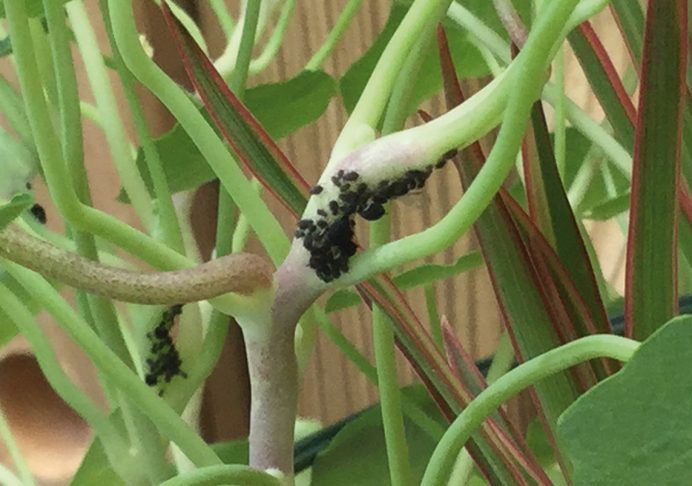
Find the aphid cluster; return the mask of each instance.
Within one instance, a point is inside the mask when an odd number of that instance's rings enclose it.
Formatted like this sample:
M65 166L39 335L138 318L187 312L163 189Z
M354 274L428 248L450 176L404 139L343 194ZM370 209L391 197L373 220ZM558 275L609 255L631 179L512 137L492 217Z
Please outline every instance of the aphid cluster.
M176 317L182 313L182 305L174 305L163 312L161 320L154 330L148 333L147 336L151 344L150 349L151 357L146 359L148 371L145 377L146 384L150 386L155 386L163 380L167 384L176 376L187 377L186 373L180 369L182 363L177 350L170 335L170 331L174 323Z
M390 200L404 195L411 191L422 188L435 167L441 168L457 151L451 151L444 155L437 164L428 166L421 170L409 170L401 178L390 180L383 180L372 186L365 183L357 172L340 170L330 179L339 191L337 198L329 201L324 209L318 209L316 219L303 219L299 221L295 237L303 240L303 245L310 254L309 266L314 269L318 277L325 282L330 282L348 271L348 260L357 251L357 244L353 241L355 222L353 216L357 213L366 220L375 221L385 214L384 204ZM317 184L309 192L314 195L322 194L324 188Z

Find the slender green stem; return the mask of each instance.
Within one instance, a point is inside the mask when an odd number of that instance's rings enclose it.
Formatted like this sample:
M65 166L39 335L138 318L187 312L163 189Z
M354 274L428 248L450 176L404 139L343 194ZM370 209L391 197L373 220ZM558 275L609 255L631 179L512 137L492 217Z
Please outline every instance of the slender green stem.
M117 244L126 250L158 268L172 268L188 266L194 264L181 255L117 219L81 203L76 196L72 181L61 153L61 149L50 121L45 115L48 111L41 85L37 67L33 54L33 46L28 29L26 12L23 1L6 0L6 10L13 39L14 56L26 111L50 193L54 202L66 220L76 228L102 237Z
M86 73L100 113L107 142L124 188L130 200L145 228L152 230L154 226L153 221L153 208L148 192L129 150L129 144L122 120L101 53L99 49L95 34L83 4L80 0L69 2L65 7L71 21L72 29L85 65Z
M90 205L91 199L84 162L82 127L79 105L79 96L71 52L70 40L65 22L63 6L49 0L44 0L44 8L49 29L49 38L58 93L62 155L66 162L77 199L83 204ZM110 347L127 363L131 364L122 336L118 330L118 321L113 304L97 296L88 296L78 290L77 300L85 317L99 333ZM94 261L99 259L94 236L71 225L73 236L78 253Z
M0 464L0 484L3 484L5 486L26 486L26 484L21 481L11 470L4 465Z
M147 125L143 110L136 95L134 79L132 75L125 66L114 39L112 27L108 13L106 0L100 0L100 7L112 50L112 58L122 83L124 95L132 115L136 132L144 154L157 203L157 211L161 228L161 240L173 249L184 254L184 247L181 230L172 199L170 189L159 153Z
M459 451L477 428L490 415L503 403L526 388L546 378L587 360L603 357L607 357L627 362L639 346L638 342L622 337L610 335L595 335L582 338L551 350L524 363L501 377L480 393L454 421L438 444L428 464L422 482L422 486L434 486L447 484L447 479Z
M33 486L36 484L26 461L21 452L3 412L2 408L0 406L0 436L14 464L23 484L27 486Z
M262 2L259 0L248 2L245 13L242 33L232 72L229 78L229 85L239 99L243 100L248 72L257 31L257 26Z
M221 484L235 484L247 486L282 486L281 480L275 476L269 474L243 465L221 465L219 466L209 466L185 473L170 479L161 484L161 486L215 486Z
M250 62L249 70L250 74L254 75L258 74L264 70L274 58L282 44L285 32L295 8L296 0L286 0L283 6L277 23L270 37L259 56Z
M56 82L46 34L39 20L35 18L29 18L29 28L34 47L34 54L41 76L46 95L51 102L49 106L51 110L47 115L50 119L54 113L52 109L57 104L58 96Z
M396 367L394 337L391 321L383 310L375 305L372 310L373 342L378 380L378 388L381 405L382 417L391 483L396 486L413 484L413 476L409 461L405 430L401 405L401 399Z
M195 21L185 9L179 6L175 1L165 0L166 5L168 6L170 10L183 27L207 56L209 54L209 50L203 34ZM158 4L162 1L160 0L153 0Z
M210 0L210 5L222 29L227 41L232 36L234 29L235 23L228 10L225 4L225 0Z
M132 480L141 479L137 471L132 469L133 464L128 453L126 443L116 428L102 412L99 406L86 395L67 377L58 361L50 343L41 330L31 313L20 300L9 291L5 286L0 284L0 306L3 312L17 327L30 344L43 374L55 392L93 428L103 445L111 463L122 477Z
M432 283L428 283L423 286L425 300L428 317L428 324L432 337L439 349L443 350L443 340L440 316L438 310L434 287Z
M315 317L321 329L347 359L356 366L359 371L375 386L378 386L377 370L370 362L343 334L331 321L322 308L315 307ZM406 394L402 395L402 408L406 416L416 425L437 442L444 432L443 426L430 417L415 401L408 399Z
M511 89L502 124L496 143L485 164L469 188L462 197L441 221L424 231L368 251L354 257L351 262L351 271L338 284L350 284L407 262L436 253L448 247L470 228L490 202L514 164L515 157L519 149L532 104L539 96L544 80L544 72L551 49L562 31L561 27L576 4L576 0L548 4L537 20L524 48L514 61L507 75L511 83L501 85L503 89ZM435 122L445 118L441 117L419 128L432 128ZM446 115L467 106L473 97ZM486 105L492 104L493 100L486 100Z
M0 75L0 111L4 117L20 138L27 147L33 146L33 142L30 125L24 109L24 104L21 97L7 81L5 77Z
M289 243L280 225L262 200L256 193L223 142L201 114L190 98L144 53L138 40L132 9L131 1L109 0L109 11L117 45L126 64L133 74L163 102L191 137L239 208L246 215L259 239L275 263L281 262L288 251Z
M378 383L377 374L377 370L364 355L360 353L358 349L344 336L336 325L332 323L330 319L322 309L318 309L315 314L318 323L321 329L347 359L353 363L356 367L369 381L375 385Z
M554 66L555 80L558 91L555 105L554 126L554 149L556 165L561 178L564 180L566 161L566 126L565 121L566 117L565 96L564 47L559 52L555 59Z
M318 70L329 55L330 55L345 32L362 4L362 0L349 0L339 15L332 29L328 34L327 38L317 51L308 62L305 66L305 70Z
M82 318L64 301L53 287L39 275L9 261L2 261L8 272L48 310L58 323L86 354L101 373L125 394L130 401L146 414L163 435L171 438L195 465L202 466L220 464L220 460L204 441L151 389L146 386L99 338Z
M431 32L434 26L444 14L451 0L416 0L411 6L383 52L347 122L334 145L328 166L339 161L350 152L374 139L377 127L387 105L389 96L405 62L423 32Z

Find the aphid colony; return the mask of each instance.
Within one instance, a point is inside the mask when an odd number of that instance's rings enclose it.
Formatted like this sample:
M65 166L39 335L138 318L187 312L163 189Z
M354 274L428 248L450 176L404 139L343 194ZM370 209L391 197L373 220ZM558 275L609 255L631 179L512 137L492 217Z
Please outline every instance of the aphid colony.
M169 384L173 377L178 376L187 377L186 373L182 371L180 367L182 363L177 350L170 335L170 331L174 323L176 317L182 313L182 305L174 305L163 312L161 320L154 330L146 335L151 344L150 349L151 357L146 359L148 371L144 378L147 385L152 386L159 384L162 380Z
M348 259L356 253L357 245L353 240L355 223L353 215L358 214L366 220L375 221L385 214L384 204L390 200L404 195L411 191L422 188L435 167L440 168L455 155L457 151L451 151L444 155L437 164L428 166L421 170L409 170L401 178L390 180L383 180L375 185L365 184L357 172L340 170L330 179L339 191L338 198L329 201L324 208L316 210L316 219L303 219L299 221L295 237L303 240L303 245L310 254L309 266L314 269L318 277L326 283L336 279L348 270ZM309 191L314 195L322 194L324 188L318 184Z

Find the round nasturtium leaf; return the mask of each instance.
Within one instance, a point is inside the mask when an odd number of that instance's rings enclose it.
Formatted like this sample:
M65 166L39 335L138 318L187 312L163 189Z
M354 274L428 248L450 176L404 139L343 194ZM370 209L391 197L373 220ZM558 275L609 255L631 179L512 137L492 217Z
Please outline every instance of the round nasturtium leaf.
M573 482L575 486L622 485L635 486L692 484L692 366L692 316L683 316L671 320L642 344L631 360L621 371L594 387L580 398L562 414L558 422L558 441L573 466Z

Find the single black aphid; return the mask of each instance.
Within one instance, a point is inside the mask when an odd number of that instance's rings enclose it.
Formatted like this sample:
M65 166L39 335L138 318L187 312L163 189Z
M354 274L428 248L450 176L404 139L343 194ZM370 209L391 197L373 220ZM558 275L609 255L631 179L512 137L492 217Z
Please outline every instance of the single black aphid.
M37 221L42 224L46 224L47 220L47 218L45 210L42 206L37 203L30 208L31 215L32 214Z
M319 185L316 185L312 187L309 192L312 195L317 195L323 192L323 187Z

